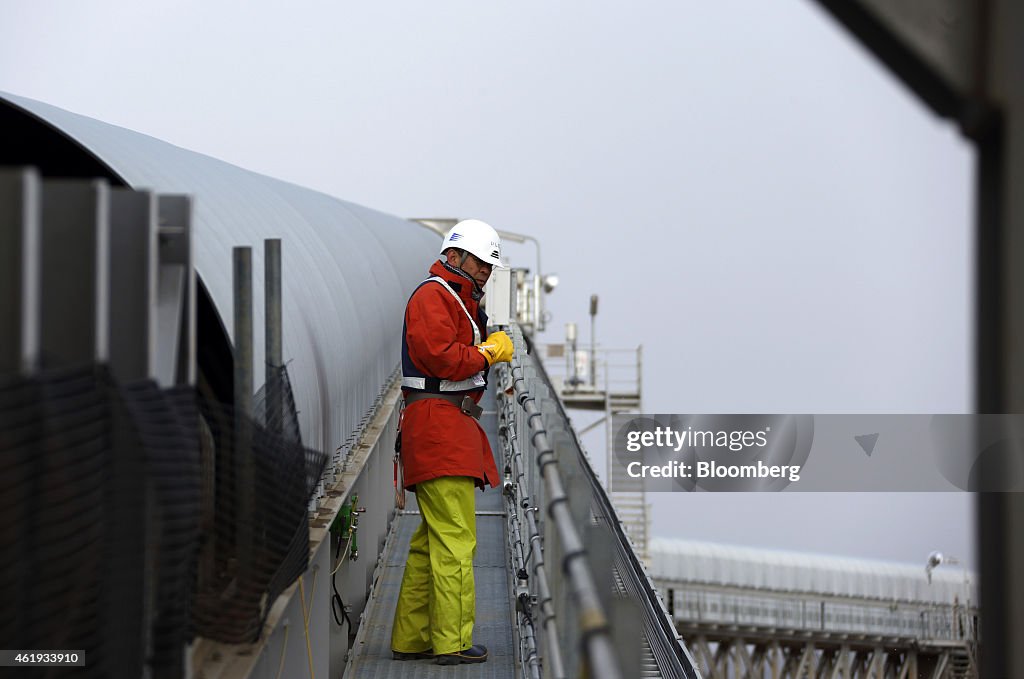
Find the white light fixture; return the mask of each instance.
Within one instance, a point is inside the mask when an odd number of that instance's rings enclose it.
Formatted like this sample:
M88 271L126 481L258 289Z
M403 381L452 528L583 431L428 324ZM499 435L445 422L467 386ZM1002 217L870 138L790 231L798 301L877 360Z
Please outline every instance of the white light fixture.
M932 582L932 572L935 568L944 563L949 564L959 564L958 558L946 555L939 551L934 551L929 554L925 568L929 584Z

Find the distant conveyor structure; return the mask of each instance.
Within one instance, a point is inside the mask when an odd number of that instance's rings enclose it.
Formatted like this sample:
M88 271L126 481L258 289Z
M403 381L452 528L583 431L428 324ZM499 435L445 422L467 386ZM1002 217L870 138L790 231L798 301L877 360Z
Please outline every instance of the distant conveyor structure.
M481 425L491 440L504 484L478 495L477 640L492 650L485 666L452 668L390 658L390 625L409 536L419 519L414 503L396 511L393 488L393 451L401 401L396 369L404 304L437 253L437 235L420 225L235 167L139 134L14 95L0 94L0 122L9 140L0 151L0 268L6 273L0 286L0 486L5 524L19 529L0 532L0 594L15 613L0 621L0 634L10 647L79 649L85 658L75 677L414 677L444 676L545 677L698 677L698 673L594 472L527 334L512 322L515 360L492 371Z

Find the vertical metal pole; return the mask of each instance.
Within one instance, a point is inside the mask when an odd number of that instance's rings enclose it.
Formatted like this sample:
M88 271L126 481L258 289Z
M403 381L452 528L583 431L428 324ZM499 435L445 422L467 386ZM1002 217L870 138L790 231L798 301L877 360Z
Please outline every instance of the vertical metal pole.
M539 241L532 239L536 248L536 279L535 296L536 294L535 306L537 317L535 333L538 334L545 329L543 305L542 298L543 292L541 288L542 284L542 280L541 257Z
M591 341L590 362L590 383L592 387L596 387L596 348L595 325L595 320L597 311L598 299L597 295L591 295L590 302L590 312L591 328L590 337Z
M976 188L975 309L976 327L975 354L976 377L975 394L977 413L1005 413L1005 367L1010 367L1004 355L1006 326L1005 313L1004 265L1002 249L1005 245L1006 235L1003 230L1004 174L1004 136L1001 125L995 125L989 135L977 142L978 154Z
M613 414L611 406L608 378L608 371L606 367L605 374L605 389L604 393L605 415L605 442L606 464L606 488L610 498L612 495L612 482L613 466L612 461L614 443L613 438Z
M641 525L642 536L640 542L642 544L640 557L645 566L650 566L650 556L648 548L648 544L650 532L650 518L649 508L646 502L646 492L642 483L639 486L640 497L639 499L642 512L642 527ZM637 413L641 415L644 411L642 400L642 387L641 383L642 363L642 344L637 348L637 373L638 377L637 388Z
M235 359L234 373L235 389L235 406L238 413L247 417L252 415L253 356L252 287L252 272L251 247L233 247L234 323Z
M265 249L265 348L266 362L265 369L266 393L265 406L266 410L265 419L267 429L280 435L283 430L283 390L281 368L283 360L282 303L281 239L266 239L264 243Z
M251 565L253 540L254 480L254 467L251 447L252 439L251 420L253 405L253 342L252 303L252 268L250 247L234 247L233 252L234 328L235 354L234 359L234 382L235 436L234 461L236 472L236 493L238 501L236 518L237 534L237 554L240 573L246 573Z
M542 315L540 307L541 291L540 293L541 278L538 272L534 277L533 283L534 301L534 336L538 335L541 329L542 319Z
M639 345L637 349L637 387L638 403L642 402L642 345ZM642 405L638 405L638 412L643 413Z
M1020 77L1024 54L1024 7L1014 0L994 0L981 4L983 29L988 32L982 85L1000 104L1000 114L975 135L977 144L976 319L976 405L979 413L1024 413L1024 354L1020 342L1024 324L1024 196L1019 189L1024 178L1024 80ZM1024 503L1019 493L980 492L976 495L981 624L980 673L984 677L1020 676L1024 669L1024 648L1019 642L1024 624L1024 586L1019 575L1024 567Z

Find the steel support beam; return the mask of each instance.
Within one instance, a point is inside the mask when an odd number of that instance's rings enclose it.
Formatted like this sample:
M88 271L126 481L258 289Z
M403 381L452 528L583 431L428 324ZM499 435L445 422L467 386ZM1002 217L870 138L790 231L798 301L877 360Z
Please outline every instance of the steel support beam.
M853 634L808 630L788 630L771 627L758 628L742 625L680 621L680 631L690 642L705 678L738 676L777 677L784 679L849 679L853 677L883 677L887 679L903 679L934 676L940 679L947 668L953 668L964 677L982 677L971 656L969 645L956 646L945 640L937 643L914 637L885 638L869 634Z
M964 121L971 119L974 115L969 96L975 91L979 47L984 41L983 24L975 3L964 0L818 0L839 22L869 48L877 58L938 115Z
M977 146L975 402L979 413L1024 413L1024 191L1024 55L1024 4L1016 0L818 0L938 115L954 119ZM986 642L981 647L980 669L983 676L1024 676L1024 647L1015 641L1024 638L1024 585L1016 574L1024 571L1024 501L1020 494L978 494L977 523L981 590L981 613Z
M992 0L987 3L990 39L986 65L986 89L999 112L998 119L978 137L978 189L977 310L978 320L977 399L979 412L1024 413L1024 191L1024 38L1024 4L1013 0ZM1019 493L983 494L978 495L977 527L980 568L982 628L985 636L981 649L980 666L981 676L1024 676L1024 648L1018 641L1024 637L1024 586L1018 574L1024 571L1024 499Z

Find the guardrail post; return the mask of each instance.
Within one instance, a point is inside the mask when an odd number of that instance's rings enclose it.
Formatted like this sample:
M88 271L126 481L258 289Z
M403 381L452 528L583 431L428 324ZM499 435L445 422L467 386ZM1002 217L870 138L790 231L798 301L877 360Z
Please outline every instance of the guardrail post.
M233 277L234 299L233 309L235 354L234 359L234 407L235 431L234 462L236 473L236 490L238 501L236 517L238 566L240 573L246 573L251 565L253 539L252 522L254 507L254 468L252 456L252 438L251 419L253 407L253 333L252 310L252 268L250 247L234 247L233 252Z
M283 359L282 298L281 239L266 239L264 243L265 283L265 384L265 422L268 430L280 435L283 431L283 400L281 372Z

